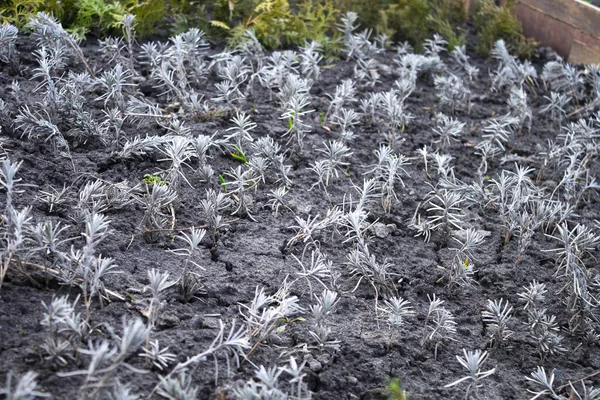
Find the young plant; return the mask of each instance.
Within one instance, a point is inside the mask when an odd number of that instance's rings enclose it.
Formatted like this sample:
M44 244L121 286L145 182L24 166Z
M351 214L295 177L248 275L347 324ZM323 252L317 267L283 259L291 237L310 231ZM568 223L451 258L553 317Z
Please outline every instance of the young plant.
M512 86L510 91L510 95L507 102L511 115L519 119L519 125L518 134L521 134L524 126L527 126L528 131L532 130L531 129L532 119L532 113L531 109L528 104L527 99L527 94L525 90L521 87Z
M180 293L186 302L190 300L203 290L204 286L199 275L191 270L191 265L199 269L204 271L205 269L197 263L194 259L198 257L200 250L199 246L207 232L203 229L197 229L192 227L187 235L183 230L177 238L184 241L186 246L172 251L175 254L185 257L184 262L184 269L178 281L180 289Z
M472 396L479 399L478 389L482 387L480 381L490 376L495 373L496 369L494 368L487 371L482 371L482 367L488 356L488 351L474 350L474 351L463 349L464 358L457 355L456 358L463 367L468 370L468 375L444 386L446 388L454 386L464 382L470 382L466 389L464 398L468 400Z
M451 340L456 340L453 335L456 335L456 328L457 324L453 315L441 305L445 302L437 298L435 294L431 298L428 294L429 304L427 314L425 320L425 335L420 343L423 345L428 345L433 344L434 348L434 359L437 359L438 348L444 341Z
M7 375L5 387L0 387L0 394L4 395L6 399L15 400L30 400L39 397L51 397L51 394L35 390L39 387L36 381L38 374L32 371L28 371L19 378L14 386L13 385L14 372L10 370Z
M459 142L464 130L466 124L440 113L436 115L437 125L433 130L434 134L440 137L433 142L438 144L438 151L443 153L445 147L450 145L453 142Z
M370 166L370 170L365 173L374 175L373 179L380 190L381 201L384 211L388 213L390 212L394 200L398 202L397 191L396 187L398 182L405 187L402 175L410 176L404 167L410 164L405 156L400 154L394 154L393 148L389 147L385 145L381 145L379 150L374 150L378 160L376 164ZM364 191L361 200L364 198Z
M482 318L489 336L488 341L491 346L501 346L514 332L508 328L508 324L512 316L513 307L506 301L503 305L503 299L498 300L488 300L485 310L482 313Z
M3 24L0 28L0 61L7 63L14 61L15 53L15 44L17 39L18 33L18 29L14 26L10 24Z
M233 140L238 150L246 148L246 144L253 142L254 140L250 132L256 128L257 124L251 121L250 116L245 114L244 112L236 112L236 116L230 120L235 126L227 129L226 132L231 132L224 139L228 141L228 142Z
M286 105L286 111L281 115L281 119L286 120L288 124L288 129L285 135L290 137L288 143L295 138L299 149L302 150L304 138L309 131L309 126L304 120L306 116L315 110L307 110L307 108L310 104L310 99L306 96L302 94L298 94L291 97Z
M141 224L144 229L144 238L146 242L151 243L158 241L160 232L165 230L174 217L174 210L173 205L176 201L178 197L177 193L171 190L168 185L161 185L153 184L150 192L146 185L146 193L142 199L142 205L145 210L143 219ZM169 213L166 212L170 209Z
M43 326L47 327L50 334L41 347L46 354L45 359L55 365L63 367L67 365L70 360L74 359L74 353L77 351L79 342L88 334L88 326L85 322L81 320L81 314L74 311L79 297L72 303L69 302L67 295L60 297L55 297L48 306L44 301L42 304L45 310L43 317L40 323Z
M304 379L306 375L303 371L306 361L299 365L293 357L291 357L288 366L266 368L261 364L255 372L255 377L233 388L233 395L236 400L264 399L268 398L277 399L286 399L309 400L312 396ZM287 376L287 380L283 382L283 376Z
M239 313L245 321L248 328L249 340L253 344L252 351L273 332L282 318L287 318L294 314L304 310L299 306L297 296L293 296L289 295L289 284L285 281L281 288L274 295L266 295L263 288L257 287L255 293L253 300L248 305L240 304Z
M457 242L459 246L455 248L451 248L455 253L451 266L447 270L449 285L457 284L460 286L472 286L474 282L473 276L476 271L474 261L476 250L484 243L484 236L480 231L470 228L457 232L461 236L452 238Z
M139 356L145 358L153 364L151 365L161 371L177 359L175 355L168 352L169 347L161 348L157 339L153 341L149 342L150 347L145 347L142 349L144 353L140 353Z
M72 248L70 253L63 254L63 260L60 264L64 272L61 276L62 280L69 284L78 286L81 290L83 294L83 299L86 311L86 322L89 322L91 315L91 306L93 298L97 296L102 307L104 302L103 298L107 298L106 289L103 282L103 278L109 274L118 273L117 268L112 258L103 257L96 254L98 246L109 237L112 231L109 226L110 222L104 215L93 212L89 214L85 223L85 230L82 234L84 240L84 244L80 251Z
M385 300L382 306L380 306L379 310L385 318L385 320L388 324L390 328L390 336L388 344L388 352L393 339L393 333L392 328L399 328L403 326L406 318L415 314L415 312L409 301L408 301L400 297L393 296L386 300Z
M258 178L253 175L251 170L246 171L242 171L242 167L238 166L236 169L231 168L230 172L226 172L225 175L232 179L232 181L226 181L224 184L228 189L229 193L235 194L236 198L237 208L233 211L233 215L238 215L242 217L246 217L253 221L256 221L250 213L249 206L249 197L248 190L253 187L255 187L258 182ZM234 189L229 189L231 186Z
M206 190L206 198L201 201L200 205L207 227L207 231L210 235L213 249L217 245L219 238L219 230L228 225L223 219L221 213L231 206L231 200L227 195L221 192L216 192L211 188Z
M453 229L462 229L464 214L460 213L461 209L460 206L464 201L461 194L457 192L442 189L433 195L433 197L428 203L429 207L426 211L431 214L428 218L432 229L440 232L442 246L447 244Z
M471 107L471 90L466 86L461 78L452 74L448 75L436 76L434 80L435 86L438 91L438 95L441 105L449 107L452 115L454 115L456 110L466 110L469 114Z
M397 131L404 132L405 127L414 117L411 113L405 112L404 103L405 98L400 98L395 90L391 90L383 93L380 97L380 103L388 124L389 134L389 139L388 143L392 150L392 152L396 152Z
M95 74L86 61L82 51L75 37L67 32L57 20L47 13L40 12L35 15L30 16L26 28L33 31L33 37L40 45L45 46L59 52L71 51L83 63L91 77L95 79Z
M162 292L175 284L175 283L168 280L169 276L169 272L161 273L154 268L148 271L148 276L149 284L144 287L144 291L148 290L152 293L152 298L147 313L149 325L151 329L155 328L158 324L162 302Z
M139 319L128 321L123 318L123 334L119 337L110 326L106 326L114 341L118 343L115 347L111 347L110 341L104 340L97 343L89 342L89 349L79 349L79 353L91 357L87 369L57 374L61 377L84 376L84 383L81 389L81 397L85 399L96 400L107 398L117 381L116 377L123 367L139 373L141 371L126 362L147 340L150 329Z
M331 290L325 289L321 296L315 296L316 300L316 304L311 305L310 308L311 313L314 319L314 328L308 332L315 340L319 348L322 349L326 348L339 349L339 341L329 339L331 330L328 326L327 321L339 301L338 293Z

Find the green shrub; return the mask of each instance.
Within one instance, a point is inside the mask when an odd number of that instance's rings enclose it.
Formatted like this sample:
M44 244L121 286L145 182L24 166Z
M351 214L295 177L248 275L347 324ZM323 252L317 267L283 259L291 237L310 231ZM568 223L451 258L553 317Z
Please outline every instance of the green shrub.
M379 11L379 21L376 27L378 31L391 35L397 41L407 41L417 49L420 49L424 40L430 37L437 32L448 41L450 50L465 43L466 33L460 31L460 26L464 24L466 17L461 0L396 0L389 3Z
M504 39L507 44L522 58L530 58L535 50L537 43L532 38L527 38L523 35L522 28L512 9L515 0L509 0L502 6L497 6L493 0L479 0L473 20L476 31L478 35L478 43L477 48L479 53L488 56L495 42L500 39Z

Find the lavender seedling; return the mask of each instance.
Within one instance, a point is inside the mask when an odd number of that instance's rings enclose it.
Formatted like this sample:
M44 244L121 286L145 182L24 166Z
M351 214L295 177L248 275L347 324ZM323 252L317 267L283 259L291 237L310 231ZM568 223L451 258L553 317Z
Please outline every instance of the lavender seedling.
M67 230L67 226L61 226L60 221L55 225L52 221L38 222L32 230L32 236L37 248L35 249L42 254L45 268L54 268L56 264L60 261L60 247L74 239L70 238L65 239L61 238L62 234Z
M310 265L306 266L303 262L294 255L292 255L293 257L301 267L302 271L297 271L296 274L298 276L297 280L293 281L292 284L298 280L303 279L305 280L309 288L310 297L313 298L313 290L311 282L311 279L320 284L325 289L329 288L323 281L331 278L332 262L326 258L327 257L317 249L310 252L311 253Z
M34 32L33 36L39 44L44 45L49 48L58 49L62 47L69 48L80 60L84 65L92 78L95 78L95 74L84 58L83 53L74 36L66 32L60 23L54 18L48 14L43 12L38 12L35 16L31 15L28 23L26 27ZM66 50L60 50L64 52Z
M235 126L227 129L226 131L231 132L224 139L228 141L233 140L237 147L238 151L246 148L246 144L253 142L254 140L250 132L256 128L257 124L251 121L250 116L245 114L244 112L236 112L236 116L230 120Z
M45 94L44 101L50 109L50 113L47 115L54 115L58 108L59 104L59 90L56 84L53 74L53 68L54 70L61 61L54 58L54 54L48 52L46 48L42 46L42 48L34 52L36 56L39 66L33 70L35 73L31 79L40 79L41 81L34 89L34 93L45 88Z
M510 91L510 95L507 101L511 116L515 117L519 119L519 125L518 134L521 134L522 130L526 122L528 131L532 130L531 129L532 117L532 113L531 109L527 103L527 94L524 89L513 86Z
M329 337L331 330L327 325L327 320L332 313L339 301L338 293L334 291L325 289L321 296L315 296L317 303L310 306L311 313L314 318L314 328L308 332L315 340L320 349L329 348L338 349L340 341L334 340L330 340Z
M400 155L394 154L393 148L381 144L379 149L374 151L377 158L377 163L370 166L370 170L365 173L370 174L374 174L373 178L380 190L382 206L385 212L390 213L393 200L398 201L396 185L400 183L404 188L405 186L401 175L410 176L404 167L410 164L404 155Z
M456 46L450 54L454 59L461 67L468 78L469 83L473 83L479 74L479 68L473 66L468 62L469 58L467 54L466 55L465 45L460 46Z
M90 361L87 369L57 374L62 377L84 376L84 382L81 395L83 399L100 399L107 398L108 394L116 383L115 376L121 368L126 368L140 373L140 371L125 361L140 348L147 341L149 330L140 319L128 322L123 318L123 333L119 337L110 326L106 326L109 332L117 342L117 346L112 347L108 341L104 340L96 344L89 342L89 349L79 349L80 353L90 356Z
M545 295L547 292L546 286L544 283L540 283L535 280L533 280L528 287L524 287L525 291L518 294L520 302L521 301L526 303L523 308L525 311L538 308L541 303L545 300Z
M68 300L68 296L54 297L49 305L42 302L45 312L40 324L46 327L50 334L41 347L46 354L45 360L49 361L53 364L64 367L68 364L68 360L73 359L73 355L77 348L77 344L87 333L88 326L85 322L81 320L81 315L75 312L75 306L79 297L71 304ZM62 338L65 333L67 337L67 341Z
M315 161L314 164L310 165L310 169L316 173L318 177L317 181L311 186L310 191L316 186L321 186L324 190L325 194L329 196L327 190L330 180L334 177L339 178L339 171L351 164L344 160L353 154L350 150L350 148L340 141L335 140L324 144L324 149L318 149L317 151L325 154L327 158Z
M354 68L354 76L357 81L364 84L369 87L373 88L379 81L380 75L378 71L377 65L377 61L373 59L369 59L365 60L359 58Z
M454 386L464 382L469 382L469 386L465 389L465 400L469 399L472 396L479 397L478 390L482 386L479 382L485 378L490 376L495 373L496 369L494 368L487 371L482 371L482 366L488 358L488 352L479 350L469 351L463 349L464 358L457 355L456 358L463 367L468 370L468 375L444 386L446 388Z
M456 237L452 238L459 244L459 247L450 249L455 251L451 266L447 270L449 285L456 284L463 286L471 286L474 282L473 276L476 271L474 261L476 250L484 243L484 237L482 233L474 229L468 228L469 229L459 231L461 237Z
M506 151L505 144L514 131L513 127L517 124L519 120L508 115L506 116L489 120L486 126L484 126L483 131L484 132L482 136L485 141L489 142L491 146L496 147L499 151L504 152ZM478 144L478 147L482 147L483 143Z
M23 135L26 135L29 139L34 138L43 137L45 142L50 142L54 151L67 158L71 159L69 144L57 126L52 121L50 114L44 108L43 112L32 111L26 104L19 112L18 116L16 117L15 122L17 129L23 130Z
M290 247L299 242L304 243L304 247L303 254L310 247L317 249L320 247L319 240L319 235L328 228L333 226L335 227L340 221L343 214L339 207L335 206L328 210L326 215L322 219L319 214L313 217L312 218L309 214L306 219L296 216L295 220L298 225L290 226L290 229L294 229L296 231L294 236L287 242L287 247Z
M289 366L266 368L262 365L258 367L255 373L255 377L244 383L243 386L237 386L233 388L233 395L236 400L241 400L264 399L268 398L277 399L287 399L308 400L312 398L311 392L308 389L307 385L303 380L307 374L302 372L305 365L306 361L299 365L293 357L290 357ZM283 384L281 376L287 376L287 382Z
M336 86L335 94L332 96L328 94L327 95L331 100L330 104L324 118L325 121L329 121L331 117L332 118L338 115L339 110L346 104L358 101L355 97L356 93L356 89L353 81L349 79L347 80L343 80L340 84Z
M274 211L274 216L277 217L279 209L282 205L286 208L291 211L291 209L286 204L284 197L289 191L285 186L281 186L274 190L272 189L268 195L270 199L268 204L272 211Z
M360 117L358 113L351 109L342 108L339 113L336 117L333 123L339 126L341 131L341 137L344 142L353 142L354 138L353 128L359 123Z
M389 136L389 145L394 153L396 149L397 131L404 132L405 126L408 123L415 117L404 110L404 99L401 99L393 89L391 91L383 93L380 97L380 103L388 122Z
M135 37L136 33L135 29L136 25L135 19L135 15L129 14L125 14L120 22L122 29L123 35L125 39L127 44L128 60L129 65L128 68L132 75L135 74L134 57L134 53L133 46L135 42Z
M566 95L554 92L550 92L550 96L543 96L549 102L545 106L540 109L540 113L548 113L552 121L559 127L566 116L566 111L565 106L570 102L571 98Z
M453 142L459 142L464 130L466 124L443 114L436 114L437 126L433 129L433 133L440 137L433 142L438 144L438 151L443 152L445 147L450 145Z
M250 213L249 206L249 197L248 190L256 185L258 181L258 178L253 176L251 170L246 171L242 171L242 167L240 165L235 169L231 168L230 172L224 174L233 180L231 181L227 181L223 184L229 187L234 187L229 192L236 195L237 208L233 211L233 215L238 215L244 217L248 217L251 221L256 221Z
M214 191L213 189L206 189L206 198L200 201L201 208L211 240L213 249L217 245L219 230L228 224L222 218L221 213L231 205L231 200L223 193Z
M388 343L388 352L391 346L393 338L393 333L392 328L399 328L403 326L406 318L415 314L415 312L409 301L408 301L400 297L391 296L388 300L385 300L382 306L380 306L379 310L383 315L390 328L390 335Z
M531 377L526 376L525 379L530 382L531 382L537 386L541 386L543 388L542 390L534 391L528 389L527 391L535 395L532 400L540 397L546 395L550 395L554 399L560 399L563 397L558 395L555 391L553 387L555 378L554 371L547 375L544 367L538 366L536 371L531 373Z
M173 353L168 353L168 347L164 348L161 348L157 339L153 341L149 342L149 347L143 348L143 352L138 355L147 359L156 368L161 371L165 368L167 368L170 363L176 361L176 357Z
M0 394L5 395L7 400L32 400L38 397L51 397L51 394L38 391L37 389L38 385L36 381L38 374L32 371L29 371L21 376L13 387L13 380L14 374L12 370L7 373L7 375L5 387L0 388Z
M598 300L594 297L591 285L593 278L583 262L584 255L589 254L600 242L600 238L587 227L579 224L570 230L565 222L557 226L557 236L551 236L561 243L560 247L548 250L557 254L557 260L558 268L555 275L565 279L566 283L563 289L567 294L567 310L571 317L569 321L569 327L572 333L584 333L593 327L589 324L593 319L595 308L599 306Z
M204 286L199 275L191 271L191 266L194 266L199 269L204 271L205 269L197 263L194 259L198 257L200 251L199 247L206 233L205 229L198 229L191 227L189 235L182 231L178 237L180 239L184 241L186 246L172 251L175 254L185 257L184 262L184 269L178 281L180 289L180 293L186 302L195 296L204 289Z
M461 209L460 206L464 200L460 193L443 189L434 194L428 205L427 212L431 214L428 217L432 230L440 231L442 245L446 244L450 237L452 229L461 229L462 221L464 214L460 213Z
M169 400L193 400L197 399L197 394L199 390L198 386L193 386L191 378L187 375L185 371L181 371L176 377L170 376L166 378L159 376L161 383L157 390L157 394L162 397Z
M313 40L310 43L306 42L304 46L299 48L300 52L299 54L300 58L300 70L303 76L310 79L314 81L318 80L320 76L320 71L319 62L323 59L322 52L322 47L318 42Z
M170 162L170 167L164 170L166 177L166 181L169 182L169 187L173 188L178 193L180 192L182 182L184 182L190 187L192 187L184 172L184 167L188 167L191 168L188 163L194 153L191 145L191 141L187 138L182 136L173 136L170 141L166 142L163 147L158 149L166 157L157 161L166 161Z
M507 301L503 304L503 299L498 300L488 300L486 308L482 313L482 318L489 336L488 342L492 345L498 345L499 346L509 338L514 332L508 329L508 323L512 316L513 307Z
M522 256L532 243L534 232L545 222L552 220L556 214L560 211L560 204L542 200L536 198L526 202L519 210L518 207L514 207L509 210L510 217L515 223L518 236L518 245L517 256L515 260L515 269L517 268Z
M452 337L456 334L456 328L457 324L453 315L441 305L445 302L437 298L435 294L431 298L428 294L429 304L427 314L425 320L425 329L426 333L421 343L422 345L434 343L434 359L437 359L438 348L445 340L456 340Z
M250 349L250 345L247 328L243 326L236 329L235 320L233 321L228 333L226 333L224 323L219 319L219 331L208 348L200 353L188 358L185 362L181 362L176 365L166 377L160 377L161 382L152 392L158 391L164 397L171 399L170 394L173 391L168 391L168 388L178 389L173 393L181 393L180 387L185 389L186 395L192 397L182 397L185 399L196 399L196 389L190 387L190 382L184 379L183 386L173 378L174 375L185 376L184 373L190 370L190 367L196 365L210 357L213 359L215 367L215 384L218 382L219 372L218 356L224 353L226 360L226 367L228 375L231 371L233 361L238 369L240 365L240 358L246 358L244 351Z
M18 29L14 26L10 24L5 24L0 27L0 61L5 63L9 63L13 61L15 54L15 44L17 37L18 33Z
M151 243L158 241L159 232L166 229L174 214L173 204L177 199L177 193L172 191L168 185L153 184L151 191L146 186L146 193L142 200L142 205L145 210L143 219L141 224L144 229L144 238L146 242ZM165 213L168 208L171 212L169 214Z
M445 76L437 76L434 80L435 86L438 91L438 95L441 105L449 107L453 116L456 110L462 109L466 109L469 114L471 107L471 91L464 83L461 78L452 74Z
M245 321L248 328L249 339L253 346L253 350L263 341L268 338L282 318L286 318L294 314L303 310L299 305L297 296L293 296L289 295L289 284L285 281L283 285L274 295L266 295L263 288L257 287L255 293L253 300L248 305L240 304L239 313Z
M162 304L162 297L161 293L176 283L168 281L169 276L169 272L161 273L154 268L148 271L148 276L149 284L144 287L144 293L147 289L152 293L152 298L147 313L149 325L151 329L155 328L158 324L159 320L160 311Z
M61 278L69 284L77 284L83 293L83 299L86 311L86 322L90 320L91 304L94 297L97 296L101 305L103 304L103 297L107 296L106 289L102 280L107 274L112 274L117 273L116 266L111 258L104 258L100 255L95 255L98 245L109 237L111 230L109 226L110 222L105 216L94 212L89 214L86 219L85 230L82 234L84 240L84 244L81 250L71 249L70 253L64 255L64 259L60 267L66 272Z
M562 343L564 338L559 333L559 328L554 315L548 315L546 308L537 308L533 307L527 312L528 322L530 334L537 344L537 348L541 361L545 361L550 356L565 354L567 350Z
M304 138L309 131L310 126L304 120L306 116L315 110L307 110L307 108L310 104L310 99L306 96L302 94L296 94L290 98L285 106L287 110L281 115L281 119L286 120L288 124L288 129L285 135L290 137L287 142L289 143L295 138L299 149L302 150Z
M573 65L558 60L556 61L550 61L545 64L543 69L542 76L545 85L549 85L552 91L564 94L569 94L579 105L579 101L584 97L584 80L583 71Z
M0 290L8 271L15 263L17 268L21 268L19 262L22 253L26 251L26 238L25 234L31 221L30 213L31 209L30 206L19 211L11 207L6 214L0 216L0 220L4 223L5 227L0 234L0 243L2 243L2 248L0 248Z
M117 108L121 113L125 113L127 110L127 105L124 92L128 87L135 88L135 84L132 83L133 75L130 69L124 69L120 63L117 63L114 68L103 72L97 81L106 92L95 100L104 100L104 108L111 107Z

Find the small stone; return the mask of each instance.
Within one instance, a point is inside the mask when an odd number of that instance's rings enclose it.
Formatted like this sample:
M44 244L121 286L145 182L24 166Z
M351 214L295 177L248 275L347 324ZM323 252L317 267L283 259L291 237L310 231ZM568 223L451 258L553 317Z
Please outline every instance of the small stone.
M466 230L457 230L459 231L454 231L453 233L456 238L462 241L464 241L466 238ZM490 231L482 230L477 230L477 232L483 236L485 239L485 237L489 237L491 236L491 232Z
M376 236L380 238L385 238L390 235L392 231L388 226L382 223L377 223L373 225L373 230Z
M159 328L164 329L174 327L178 325L180 321L180 320L175 314L171 313L164 313L160 315L159 323L158 324Z
M346 379L349 384L353 384L354 385L358 383L358 379L356 377L352 376L348 376Z
M322 364L318 361L314 359L310 360L309 360L307 364L308 364L310 370L314 372L318 372L322 370Z
M318 361L324 366L326 366L330 364L331 360L331 356L328 354L322 354L317 357L317 361Z
M35 296L31 296L30 301L32 303L37 303L39 301L37 297Z

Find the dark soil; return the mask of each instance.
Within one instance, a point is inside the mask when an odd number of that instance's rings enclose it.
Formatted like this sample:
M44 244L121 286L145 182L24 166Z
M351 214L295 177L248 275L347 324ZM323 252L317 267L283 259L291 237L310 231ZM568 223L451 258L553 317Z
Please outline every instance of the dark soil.
M464 349L485 349L488 342L481 314L488 299L506 299L516 308L509 327L515 332L503 345L491 348L483 370L495 368L496 373L481 382L480 399L525 399L533 396L526 391L532 388L525 378L539 366L555 372L558 387L600 371L600 348L580 344L580 338L563 331L567 353L541 361L526 324L526 315L516 295L534 279L548 285L546 306L565 331L569 317L560 291L565 282L556 275L555 254L544 251L556 247L558 243L537 232L515 275L516 240L504 245L503 229L496 209L478 208L464 210L469 226L491 233L476 258L476 286L472 288L449 288L441 268L451 259L451 252L435 234L429 244L407 227L411 218L433 183L415 151L433 142L434 115L441 109L431 80L420 78L416 91L407 99L407 111L415 116L398 139L397 150L413 160L390 213L385 213L379 204L370 205L369 221L387 225L387 232L373 238L369 247L378 260L390 262L398 295L410 301L416 312L401 328L390 330L384 319L378 319L374 309L377 302L373 288L365 280L353 291L357 282L344 262L351 247L340 234L326 234L319 238L322 251L328 256L339 276L340 301L329 321L332 339L339 340L339 349L315 348L308 286L301 280L291 288L305 311L279 322L281 328L257 347L246 361L227 378L223 362L219 381L215 386L212 360L204 361L192 374L201 399L231 398L230 388L254 375L254 365L283 365L291 355L306 362L306 378L315 399L386 399L386 383L397 376L413 399L463 399L465 384L446 389L443 386L467 374L456 358ZM324 216L331 204L341 204L345 196L357 196L352 184L360 184L369 165L376 163L374 152L386 139L384 127L361 122L356 128L349 168L329 185L330 199L315 185L316 175L307 169L319 156L323 143L340 137L336 127L326 128L319 125L319 113L326 110L337 83L353 76L354 62L340 61L323 68L321 79L313 86L312 132L306 137L302 154L288 154L293 184L287 197L289 208L281 207L277 217L267 205L269 191L279 187L272 175L252 193L251 210L256 221L226 215L230 225L222 230L216 250L206 238L198 261L207 292L199 298L184 303L174 288L166 294L159 325L150 335L182 361L205 350L218 331L218 317L229 327L234 319L242 323L238 304L249 304L259 286L272 295L287 277L292 281L299 270L302 245L285 246L294 234L295 217ZM159 152L127 161L115 160L112 149L94 141L71 147L75 173L69 160L54 153L48 143L23 137L15 126L2 132L2 147L11 160L24 160L18 176L28 185L14 201L17 209L30 205L34 221L50 219L68 226L68 236L79 237L84 227L72 220L74 203L51 212L36 195L41 190L66 186L75 196L85 183L94 179L135 184L166 167ZM86 368L88 360L84 354L59 369L46 362L40 347L48 333L40 323L45 307L54 296L69 294L74 301L79 291L33 268L25 268L31 279L10 269L0 293L0 383L11 370L19 375L30 370L37 371L39 387L56 399L78 399L83 377L59 377L56 373ZM169 232L162 233L157 243L147 243L140 225L144 212L138 204L106 212L114 233L101 245L100 253L113 258L122 272L105 278L106 287L121 296L102 306L95 300L91 316L92 339L110 338L105 323L120 331L122 318L140 318L151 294L139 291L148 284L147 271L154 268L178 278L183 268L181 258L169 252L181 243ZM455 116L469 127L461 140L448 148L457 177L468 182L474 179L479 161L472 148L481 138L484 121L507 112L506 93L493 93L487 71L496 67L494 61L478 58L470 51L481 76L473 88L472 112L458 111ZM510 138L505 164L498 158L488 174L493 177L503 169L513 169L513 162L540 169L548 140L555 139L559 131L538 112L546 94L541 83L530 94L534 120L531 132ZM267 134L286 147L287 121L280 119L281 111L265 90L259 89L240 106L259 125L252 133L255 139ZM22 104L33 104L43 96L33 90L38 82L30 80L37 65L31 54L35 45L23 37L18 45L19 67L3 65L0 70L0 97L10 103L8 87L16 79L23 89ZM436 360L432 349L421 345L429 296L436 294L457 319L458 334L439 348ZM192 187L182 186L175 227L179 229L203 224L199 206L207 188L223 190L216 176L210 183L200 182L190 167L187 171ZM181 115L193 135L224 135L233 113L201 119ZM374 88L359 89L358 98L370 91L389 91L396 77L393 51L378 56L381 78ZM118 379L132 384L132 391L146 397L157 384L160 370L141 375L123 368ZM589 202L579 204L575 221L592 225L600 216L598 197L591 196ZM162 135L167 131L154 123L125 125L127 136ZM217 175L241 164L228 155L214 152L210 162ZM85 94L90 112L100 120L103 104L100 89ZM140 81L140 92L157 103L166 103L149 79ZM97 70L104 69L95 45L84 46L84 53ZM201 92L207 100L214 96L215 74L211 74ZM562 175L545 175L540 185L553 187ZM147 367L143 358L132 356L128 362L139 369ZM547 59L543 51L535 64L538 73ZM599 274L597 261L589 258L587 266ZM600 375L585 381L600 386ZM82 66L73 60L73 71L83 71ZM78 249L83 243L79 238L70 243ZM312 283L318 293L322 287Z

